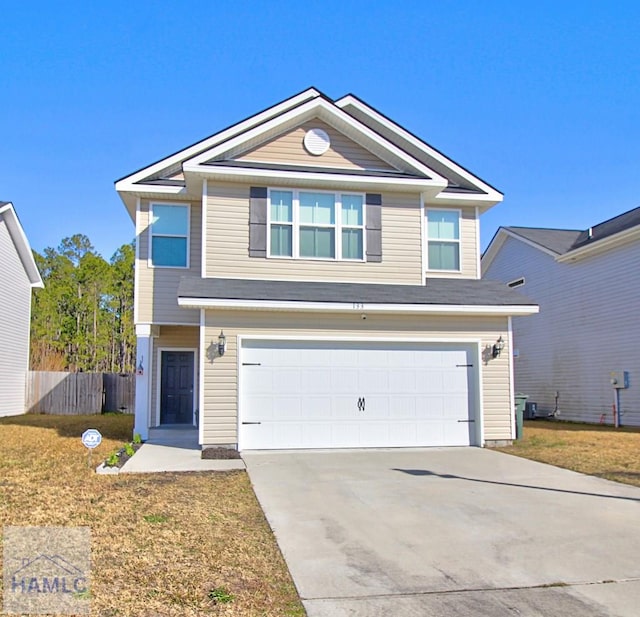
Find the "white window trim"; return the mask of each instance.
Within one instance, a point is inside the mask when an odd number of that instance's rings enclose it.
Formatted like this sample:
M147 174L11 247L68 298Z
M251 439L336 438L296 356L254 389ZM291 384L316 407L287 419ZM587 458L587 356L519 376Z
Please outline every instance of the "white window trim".
M310 189L293 189L289 187L270 187L268 191L267 210L267 258L291 260L304 260L332 262L340 261L358 263L366 262L366 194L358 191L334 191ZM334 196L334 224L301 224L299 213L299 193L314 193L329 194ZM310 257L300 256L300 227L309 227L329 229L335 229L335 239L334 243L335 257ZM292 225L292 256L271 255L271 224ZM291 223L271 220L271 191L283 191L292 193L292 219ZM362 197L362 226L342 225L342 195L357 195ZM342 231L350 229L362 229L362 258L342 258Z
M426 271L430 272L445 273L458 273L462 272L462 244L461 240L462 232L462 210L458 209L439 207L435 208L429 207L425 209L425 253ZM430 238L428 228L429 212L455 212L458 216L458 229L459 237L456 239L444 239ZM429 259L429 242L433 240L435 242L446 242L458 245L458 269L442 269L430 268Z
M159 269L173 269L186 270L190 268L190 242L191 220L191 204L187 203L173 202L154 201L149 203L148 244L148 267ZM182 234L156 234L160 237L169 237L182 238L186 237L186 266L170 266L158 265L153 263L153 206L175 206L182 207L187 209L187 229L186 236Z

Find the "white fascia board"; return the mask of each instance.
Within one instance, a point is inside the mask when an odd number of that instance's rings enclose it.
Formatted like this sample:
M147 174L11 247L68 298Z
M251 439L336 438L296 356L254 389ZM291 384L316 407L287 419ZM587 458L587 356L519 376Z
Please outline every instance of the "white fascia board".
M488 194L491 199L495 199L496 203L503 200L502 194L460 166L450 159L410 133L396 123L391 121L361 101L350 95L348 95L334 102L336 106L342 108L349 106L353 106L359 110L398 135L433 158L451 169Z
M496 316L505 315L527 315L539 313L538 305L506 305L502 306L448 305L396 304L358 303L320 302L219 299L180 297L177 304L184 308L265 310L274 311L307 312L343 312L356 314L369 313L392 313L478 315Z
M140 198L153 200L154 199L165 199L168 197L173 197L186 198L190 195L186 187L166 186L135 184L129 184L118 189L118 193L124 204L132 220L135 222L135 218L136 200Z
M9 202L0 207L0 218L4 219L8 229L24 268L32 288L43 288L44 284L36 264L31 247L13 206L13 204Z
M116 190L121 190L117 187L122 182L126 181L134 183L193 156L222 142L266 120L308 100L318 97L322 94L313 88L309 88L303 92L250 117L245 120L207 138L128 176L116 183Z
M293 125L305 117L317 113L330 117L334 117L345 123L368 140L376 144L391 155L391 157L399 160L412 169L419 173L441 181L445 187L448 182L438 174L406 152L348 114L322 98L316 98L281 114L194 157L184 163L183 168L187 169L233 150L252 140L257 139L262 135L287 124Z
M444 191L435 196L434 200L437 205L463 206L466 205L477 206L482 213L503 200L503 196L495 192L491 194L455 193Z
M143 196L147 194L156 195L178 195L187 193L185 186L178 186L143 184L138 184L124 180L119 182L116 189L119 194L132 194L135 196Z
M400 190L421 192L430 197L441 191L443 187L442 183L437 180L414 178L401 178L374 176L368 176L300 171L292 171L251 168L242 168L220 165L210 166L193 164L189 163L184 165L185 174L193 174L197 177L217 178L228 181L255 181L272 184L289 184L298 186L302 183L310 183L316 186L326 185L333 187L344 186L377 189Z
M636 226L617 233L608 237L602 239L560 255L556 256L556 261L561 262L569 262L616 247L625 242L636 239L640 239L640 226Z

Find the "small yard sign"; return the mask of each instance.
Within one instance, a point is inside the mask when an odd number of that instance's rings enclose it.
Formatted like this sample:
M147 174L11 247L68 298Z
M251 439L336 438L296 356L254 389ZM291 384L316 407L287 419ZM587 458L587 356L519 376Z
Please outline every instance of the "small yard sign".
M82 442L84 446L90 449L96 448L100 444L102 440L102 436L100 432L96 429L87 429L82 435Z

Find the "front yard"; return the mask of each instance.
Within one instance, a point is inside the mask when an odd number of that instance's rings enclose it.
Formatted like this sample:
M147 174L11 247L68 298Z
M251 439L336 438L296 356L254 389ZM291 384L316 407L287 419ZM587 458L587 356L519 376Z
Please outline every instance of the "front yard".
M90 526L92 540L91 614L102 617L152 617L216 615L255 616L305 615L283 559L244 472L125 475L113 476L95 475L94 467L131 436L132 416L55 416L29 415L0 419L0 441L3 450L0 459L0 524L20 526ZM79 438L88 427L97 428L104 434L102 444L94 451L92 468L87 467L87 452Z
M615 481L640 486L640 428L624 427L617 429L610 426L570 423L553 421L538 420L525 422L523 439L508 447L498 449L504 452Z

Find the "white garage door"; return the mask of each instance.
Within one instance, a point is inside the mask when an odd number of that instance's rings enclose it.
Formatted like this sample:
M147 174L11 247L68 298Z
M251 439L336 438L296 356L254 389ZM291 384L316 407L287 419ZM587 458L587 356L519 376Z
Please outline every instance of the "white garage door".
M240 363L240 449L332 448L440 446L463 446L475 443L474 387L477 370L472 346L411 343L285 341L249 340L242 343Z

